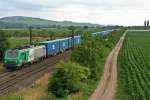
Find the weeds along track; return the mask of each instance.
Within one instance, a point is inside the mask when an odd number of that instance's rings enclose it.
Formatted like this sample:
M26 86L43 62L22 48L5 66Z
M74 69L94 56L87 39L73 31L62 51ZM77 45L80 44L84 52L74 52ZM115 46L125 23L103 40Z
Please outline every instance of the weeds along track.
M23 88L28 86L32 86L30 85L37 79L46 73L51 72L56 68L54 67L60 60L64 61L68 61L70 58L70 51L67 51L62 54L60 54L56 56L49 58L45 60L44 61L37 64L35 64L29 67L25 68L24 69L12 72L5 72L1 74L0 75L0 95L4 95L12 92Z

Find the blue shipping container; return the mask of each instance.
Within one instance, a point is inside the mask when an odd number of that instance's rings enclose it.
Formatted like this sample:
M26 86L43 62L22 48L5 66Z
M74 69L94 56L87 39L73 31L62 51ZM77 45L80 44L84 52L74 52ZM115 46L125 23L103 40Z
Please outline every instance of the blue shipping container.
M63 39L59 39L60 45L60 51L63 51L69 48L69 38L65 38Z
M44 44L46 47L46 51L47 53L46 52L47 56L50 55L52 55L56 53L60 52L60 48L59 47L60 43L58 39L56 40L48 41L39 43L42 44Z

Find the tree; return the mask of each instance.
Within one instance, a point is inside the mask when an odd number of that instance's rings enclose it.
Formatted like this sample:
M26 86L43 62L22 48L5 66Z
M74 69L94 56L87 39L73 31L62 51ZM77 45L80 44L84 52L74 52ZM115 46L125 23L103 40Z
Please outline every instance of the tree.
M88 68L83 67L76 63L70 62L66 63L62 62L60 62L58 66L56 71L50 81L49 85L48 90L56 96L59 97L64 97L72 93L77 92L81 89L82 82L85 82L90 74L90 72Z
M0 30L0 59L1 61L3 57L6 50L9 46L9 43L7 39L6 35L4 31Z

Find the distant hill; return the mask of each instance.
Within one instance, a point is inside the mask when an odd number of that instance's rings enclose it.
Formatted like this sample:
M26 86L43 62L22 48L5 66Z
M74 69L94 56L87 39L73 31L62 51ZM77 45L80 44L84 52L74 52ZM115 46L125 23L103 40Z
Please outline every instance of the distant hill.
M74 26L87 26L91 27L100 26L99 24L83 23L80 23L68 21L54 21L45 19L37 18L30 17L20 16L12 16L10 17L6 17L0 18L0 28L25 28L29 26L37 27L41 28L54 27L58 27L63 26L61 27Z

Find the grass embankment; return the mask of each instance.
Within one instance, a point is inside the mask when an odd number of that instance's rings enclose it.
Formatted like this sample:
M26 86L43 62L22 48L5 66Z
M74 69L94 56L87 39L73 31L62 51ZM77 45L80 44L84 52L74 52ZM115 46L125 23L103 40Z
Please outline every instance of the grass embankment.
M128 32L123 47L120 52L118 62L118 86L116 98L118 100L149 100L150 98L150 59L150 36L149 32L144 32Z

